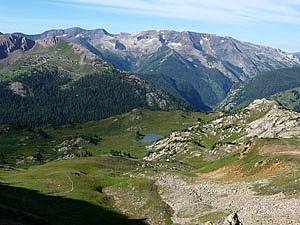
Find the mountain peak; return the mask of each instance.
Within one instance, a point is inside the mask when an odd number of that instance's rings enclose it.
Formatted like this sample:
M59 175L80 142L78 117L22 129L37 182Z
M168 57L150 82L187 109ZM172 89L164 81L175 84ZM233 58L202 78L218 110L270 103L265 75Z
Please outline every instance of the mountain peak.
M85 31L85 29L78 27L72 27L70 28L64 29L65 32L75 32L76 33L80 32Z

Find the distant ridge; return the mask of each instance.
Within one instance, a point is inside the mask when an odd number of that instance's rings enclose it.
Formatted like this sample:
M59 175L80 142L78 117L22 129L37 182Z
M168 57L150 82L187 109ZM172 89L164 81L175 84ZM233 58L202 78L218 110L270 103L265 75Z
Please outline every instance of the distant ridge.
M124 33L112 34L103 29L86 30L75 26L74 28L53 30L46 31L40 34L30 35L19 33L14 34L34 41L54 37L66 40L81 46L87 49L98 57L110 63L116 68L120 70L138 74L140 78L147 81L158 88L166 91L170 94L190 104L196 109L202 111L209 111L213 110L235 89L248 80L266 72L299 65L300 59L293 54L285 52L281 50L240 41L230 37L223 37L212 34L199 33L186 31L180 32L169 30L152 30L144 31L133 34Z

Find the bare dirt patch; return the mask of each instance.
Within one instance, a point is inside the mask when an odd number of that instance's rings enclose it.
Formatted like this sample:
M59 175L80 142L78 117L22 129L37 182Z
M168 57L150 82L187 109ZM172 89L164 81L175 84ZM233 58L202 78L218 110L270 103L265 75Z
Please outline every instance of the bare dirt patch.
M281 161L270 163L266 161L262 161L253 166L253 169L255 169L255 173L249 174L247 170L241 165L237 163L232 164L229 166L222 167L214 171L206 173L199 173L198 176L202 179L213 180L211 181L225 182L225 183L229 181L233 182L250 181L254 181L260 179L266 179L274 175L288 173L293 167L292 165Z
M269 145L265 145L260 148L260 152L263 154L283 155L289 155L296 156L300 156L300 146L288 144L281 145L279 144L267 144Z

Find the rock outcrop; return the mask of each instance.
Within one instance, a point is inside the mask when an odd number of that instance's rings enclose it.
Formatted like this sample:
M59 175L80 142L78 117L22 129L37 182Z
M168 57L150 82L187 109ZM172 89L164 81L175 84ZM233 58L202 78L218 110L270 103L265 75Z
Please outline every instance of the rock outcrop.
M54 47L58 42L59 41L57 37L55 36L48 38L36 41L36 42L40 47L45 48Z
M265 99L260 99L253 102L242 110L234 114L220 114L219 118L205 124L196 124L183 132L173 132L170 136L155 143L147 147L151 154L144 158L149 161L174 157L177 154L187 153L192 154L190 151L194 147L209 150L212 155L217 154L220 152L229 152L247 149L248 143L250 141L254 138L300 138L300 113L288 110L280 106L277 102ZM208 146L202 143L204 141L208 139L208 138L217 140L212 146Z
M242 223L240 221L237 213L233 213L231 214L225 219L224 224L225 225L242 225Z
M179 153L183 153L189 149L189 144L192 140L192 135L190 132L173 132L170 136L164 139L158 141L152 145L147 147L147 148L150 152L153 151L153 153L146 157L144 159L148 161L152 161L158 159L166 157L170 157Z
M17 82L12 82L9 87L14 93L23 97L26 96L27 92L27 91L24 85L22 84L24 83L19 82L15 81Z
M268 100L257 100L247 107L249 110L254 109L263 109L263 107L269 107L270 110L262 117L252 122L247 126L246 131L248 137L254 137L256 136L260 138L285 138L300 137L300 114L296 112L285 109L278 105L276 102Z
M22 53L23 52L30 50L35 44L35 42L25 37L15 35L5 34L0 34L0 60L5 58L7 57L12 53L17 51Z
M228 215L224 222L221 224L219 225L242 225L242 223L240 221L237 213L230 213L232 214ZM208 221L204 224L207 225L218 225L220 224L216 224L211 221Z

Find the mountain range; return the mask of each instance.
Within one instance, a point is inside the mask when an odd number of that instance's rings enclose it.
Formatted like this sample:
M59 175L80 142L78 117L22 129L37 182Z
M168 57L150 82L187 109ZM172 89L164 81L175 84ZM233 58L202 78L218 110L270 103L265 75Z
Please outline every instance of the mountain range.
M87 49L77 44L55 37L34 41L25 37L13 35L1 35L1 55L6 58L1 59L0 76L0 123L22 126L36 126L48 124L62 124L86 121L104 118L125 112L138 107L164 110L185 107L185 103L179 100L163 91L157 89L135 75L117 70L110 63L103 60Z
M262 73L275 69L293 66L299 64L299 58L292 54L268 47L261 46L250 43L239 41L230 37L221 37L216 35L190 32L180 32L164 30L160 31L153 30L140 32L135 34L122 33L118 34L110 34L105 29L87 30L79 28L72 28L63 30L52 30L36 35L26 35L17 33L17 35L28 38L32 40L38 40L56 36L85 47L103 59L111 63L118 69L138 73L144 79L155 85L159 88L167 90L174 95L180 97L194 106L197 110L209 110L214 109L216 105L226 97L232 86L236 83L250 79Z
M300 59L297 53L287 53L281 50L240 41L232 38L192 32L160 31L145 31L134 34L111 34L103 29L89 30L72 28L64 30L50 30L41 34L29 35L20 33L0 34L0 224L61 225L103 225L176 225L204 224L209 225L300 224L300 111L300 92Z
M221 37L216 35L191 32L181 32L165 30L158 31L152 30L131 34L126 33L112 34L103 29L87 30L80 28L69 28L71 29L50 30L40 34L30 35L21 33L5 34L0 35L0 63L2 86L7 87L12 92L20 91L25 93L21 84L20 77L28 79L33 77L23 74L25 66L28 70L36 70L45 69L53 71L53 67L61 73L68 73L72 85L81 79L85 79L91 73L122 74L126 77L135 76L135 84L145 84L151 93L142 94L144 103L135 105L131 107L145 107L154 106L159 109L178 108L188 108L201 111L223 110L232 109L228 104L237 106L244 105L233 101L233 96L240 98L246 98L245 102L248 103L254 99L243 95L244 91L239 91L249 82L274 71L280 71L285 75L285 69L299 66L300 60L297 55L285 52L281 50L240 41L230 37ZM297 87L297 82L290 82L286 88L278 88L279 92ZM54 59L49 58L48 51L54 53ZM269 95L260 97L268 97L278 92L273 91ZM155 100L148 100L156 95ZM68 84L64 83L59 86L65 86ZM65 76L59 74L60 78ZM80 121L75 119L69 121ZM269 84L272 85L272 78Z

